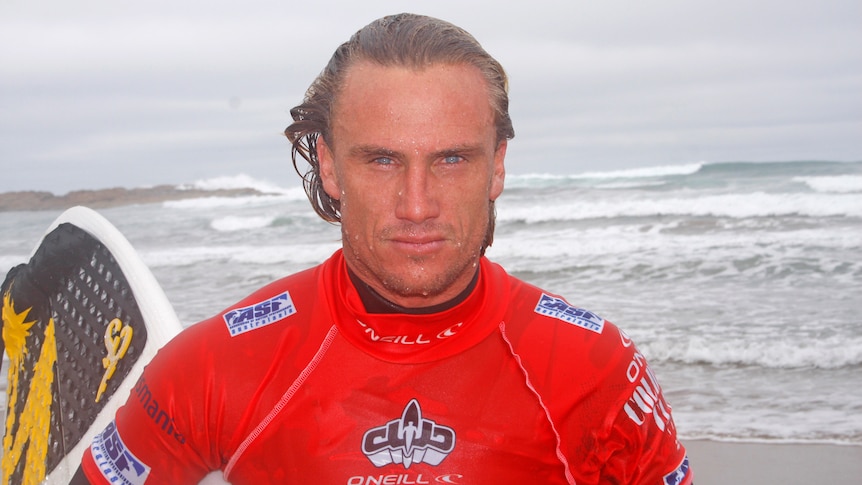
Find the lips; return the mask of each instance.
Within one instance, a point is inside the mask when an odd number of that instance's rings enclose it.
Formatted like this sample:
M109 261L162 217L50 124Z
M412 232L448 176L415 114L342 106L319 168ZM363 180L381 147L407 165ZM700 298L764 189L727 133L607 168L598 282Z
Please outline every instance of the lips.
M410 236L406 237L398 237L390 238L390 242L397 248L405 252L416 254L429 254L440 250L445 245L446 239L440 236Z
M417 255L430 255L441 251L446 246L458 240L454 237L454 232L447 224L427 222L423 224L393 224L380 232L380 239L395 250L412 256Z

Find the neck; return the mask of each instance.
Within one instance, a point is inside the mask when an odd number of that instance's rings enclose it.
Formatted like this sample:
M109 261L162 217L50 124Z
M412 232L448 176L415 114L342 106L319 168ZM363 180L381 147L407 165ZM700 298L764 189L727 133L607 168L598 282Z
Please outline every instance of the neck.
M438 313L453 308L462 302L468 297L475 287L478 280L478 269L467 287L460 293L452 299L442 303L424 307L412 308L407 308L392 302L381 295L358 277L348 266L347 271L350 279L357 291L365 309L368 313L385 314L399 313L408 314L429 314Z

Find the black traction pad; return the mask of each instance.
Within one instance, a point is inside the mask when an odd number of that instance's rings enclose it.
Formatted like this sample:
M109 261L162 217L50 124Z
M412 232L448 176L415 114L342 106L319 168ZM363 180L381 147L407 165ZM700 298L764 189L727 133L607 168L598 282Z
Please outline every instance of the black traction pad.
M35 448L31 431L22 438L16 436L25 416L25 406L34 388L37 362L49 349L43 349L52 320L56 344L56 360L50 392L50 421L46 456L42 457L45 471L50 472L83 437L88 429L140 357L147 340L146 326L128 281L113 256L104 245L83 230L69 223L62 223L47 235L29 262L12 268L2 286L3 306L3 338L7 353L19 355L17 368L10 368L7 392L7 437L4 441L4 455L9 438L26 439L16 463L4 462L10 483L22 483L28 467L27 459L29 447ZM107 385L100 396L99 389L103 382ZM12 386L13 374L17 384Z

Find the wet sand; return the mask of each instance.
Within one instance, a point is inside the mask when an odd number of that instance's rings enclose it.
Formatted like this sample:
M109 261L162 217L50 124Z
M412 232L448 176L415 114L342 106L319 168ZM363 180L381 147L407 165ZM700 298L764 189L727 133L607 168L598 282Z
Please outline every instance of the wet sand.
M815 444L773 444L722 442L701 440L683 441L688 451L696 485L762 485L769 484L784 485L825 483L839 485L862 484L862 446L825 445Z

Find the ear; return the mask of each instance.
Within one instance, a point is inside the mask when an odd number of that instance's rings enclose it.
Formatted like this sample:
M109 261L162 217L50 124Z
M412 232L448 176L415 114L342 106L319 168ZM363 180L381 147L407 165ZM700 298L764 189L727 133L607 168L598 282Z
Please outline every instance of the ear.
M505 174L505 168L504 163L507 147L507 140L503 139L498 145L494 155L492 181L491 179L490 200L492 201L496 200L501 194L504 188Z
M332 151L322 136L318 136L316 147L319 166L319 171L324 191L334 200L340 200L341 196L341 189L336 174L334 157Z

